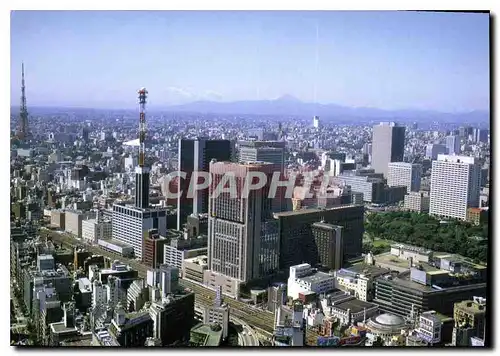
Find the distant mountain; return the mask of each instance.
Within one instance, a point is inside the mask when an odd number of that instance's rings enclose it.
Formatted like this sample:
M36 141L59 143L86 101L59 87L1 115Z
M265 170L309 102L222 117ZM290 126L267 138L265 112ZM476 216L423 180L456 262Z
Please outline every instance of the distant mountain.
M371 119L391 119L403 121L409 121L413 120L438 121L442 122L447 121L489 121L489 111L475 111L459 113L446 113L424 110L388 110L366 107L359 107L355 108L332 104L316 104L303 102L293 96L285 95L273 100L264 100L242 101L227 102L197 101L185 104L166 107L169 111L186 112L194 112L216 114L232 114L236 115L241 114L292 116L310 116L317 115L325 119L333 119L337 118L346 119L354 119L358 118Z

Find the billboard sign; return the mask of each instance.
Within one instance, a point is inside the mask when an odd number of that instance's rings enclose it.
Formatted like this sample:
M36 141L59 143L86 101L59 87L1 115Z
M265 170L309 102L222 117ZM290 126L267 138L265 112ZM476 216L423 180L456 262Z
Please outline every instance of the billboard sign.
M342 338L340 341L340 345L347 345L359 343L361 341L361 337L359 336L349 336L351 337Z
M321 337L321 336L317 338L317 346L324 347L334 347L339 345L340 338L336 337L337 336L327 337Z

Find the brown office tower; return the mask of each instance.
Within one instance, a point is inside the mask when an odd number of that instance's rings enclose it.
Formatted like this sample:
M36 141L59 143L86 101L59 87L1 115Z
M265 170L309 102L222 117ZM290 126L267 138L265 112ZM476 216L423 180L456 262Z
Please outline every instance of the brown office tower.
M209 269L205 274L207 283L213 286L222 285L224 294L236 296L242 283L268 275L277 270L279 259L279 239L277 223L272 217L272 200L268 197L273 171L273 164L267 163L247 163L213 162L209 165L212 178L210 189L208 233L208 265ZM250 172L263 172L267 177L267 182L263 187L257 190L251 190L247 196L242 193ZM229 192L216 193L219 185L227 188L231 186L231 181L237 193L237 197L231 197ZM229 175L234 175L234 180L229 179ZM253 183L257 183L256 177Z

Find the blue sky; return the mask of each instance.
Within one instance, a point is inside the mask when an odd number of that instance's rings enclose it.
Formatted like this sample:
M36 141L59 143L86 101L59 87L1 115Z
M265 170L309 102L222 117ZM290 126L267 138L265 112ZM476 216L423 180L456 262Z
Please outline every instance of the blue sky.
M207 12L196 11L176 12L154 11L143 12L103 11L16 11L11 14L11 104L19 104L21 60L25 62L28 106L135 107L137 88L144 86L150 91L150 104L157 107L203 99L228 101L239 100L272 99L288 93L304 101L314 102L314 91L318 102L352 106L366 106L386 109L417 108L452 112L489 108L489 14L394 12Z

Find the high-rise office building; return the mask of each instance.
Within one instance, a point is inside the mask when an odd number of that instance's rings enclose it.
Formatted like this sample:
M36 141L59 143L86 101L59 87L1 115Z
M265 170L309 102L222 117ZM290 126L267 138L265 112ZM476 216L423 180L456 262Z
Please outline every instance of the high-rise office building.
M318 222L313 224L312 225L312 233L314 241L314 246L317 254L315 263L332 270L338 270L342 267L343 261L342 231L342 227L322 222Z
M466 127L460 127L459 130L459 136L465 138L469 138L467 137L473 133L473 128L469 126L464 126Z
M388 170L387 183L389 187L398 186L406 186L408 193L412 191L417 193L420 189L421 184L422 164L400 162L391 162L388 166Z
M314 116L313 119L313 127L315 128L319 128L320 126L320 120L319 116Z
M479 206L481 170L477 160L475 157L460 156L439 155L437 161L433 161L432 165L429 214L439 216L466 220L468 208Z
M378 125L373 127L372 150L372 166L375 170L376 173L382 173L386 178L388 173L388 164L391 162L402 162L404 157L405 133L405 127L392 123L383 122Z
M451 135L446 137L446 143L447 153L450 155L456 155L460 153L460 137L455 135Z
M445 154L447 153L447 149L446 145L438 144L428 144L426 147L426 157L435 160L439 154Z
M273 171L273 165L268 163L246 163L214 162L209 165L212 178L210 189L208 240L208 261L209 269L206 273L208 285L222 285L224 294L237 295L240 284L268 275L277 270L279 259L279 237L277 223L272 217L272 200L268 197ZM267 182L263 187L257 190L250 190L247 195L243 191L249 172L263 172L267 177ZM238 197L231 196L228 191L217 194L218 184L233 173Z
M239 151L239 163L252 162L266 162L274 164L274 171L282 174L281 179L284 179L285 159L285 147L286 143L281 141L238 141ZM284 187L279 187L275 197L273 200L273 211L278 212L286 210L286 204L284 196L285 192Z
M193 198L188 200L188 193L193 172L199 171L208 172L210 161L215 158L218 161L231 161L235 152L234 143L228 140L210 140L206 138L197 138L195 139L180 139L178 146L178 172L186 172L186 178L179 181L178 188L178 193L183 192L178 197L177 229L182 230L183 226L187 221L187 217L191 214L199 214L208 212L208 189L200 190L193 192Z
M279 222L280 246L280 270L287 269L292 266L304 263L310 263L315 264L317 251L312 230L313 224L322 221L334 225L342 226L342 247L343 261L360 256L362 252L362 239L364 231L364 206L354 205L348 205L326 209L306 209L295 211L274 214L275 218Z
M282 172L284 169L284 152L286 143L282 141L238 141L239 151L239 162L267 162L275 164Z
M473 131L473 140L475 143L486 142L488 141L488 137L489 133L487 129L483 129L475 128Z

